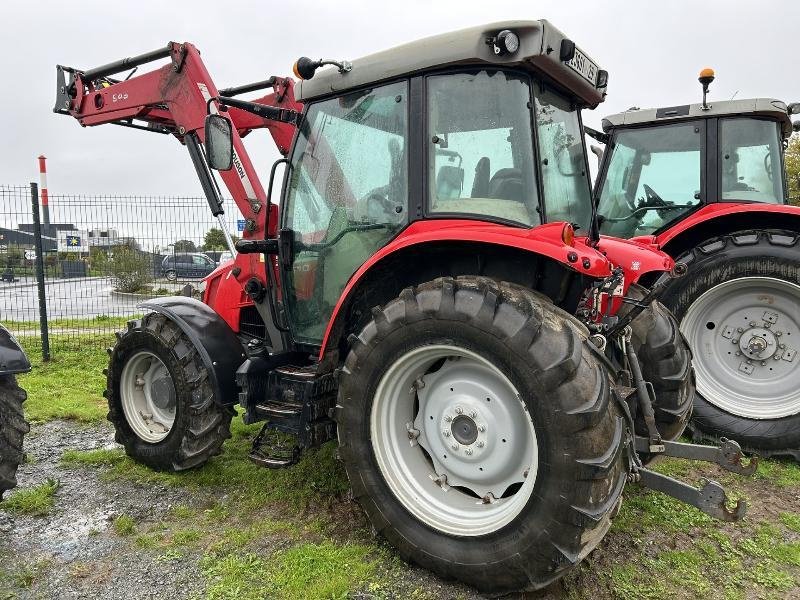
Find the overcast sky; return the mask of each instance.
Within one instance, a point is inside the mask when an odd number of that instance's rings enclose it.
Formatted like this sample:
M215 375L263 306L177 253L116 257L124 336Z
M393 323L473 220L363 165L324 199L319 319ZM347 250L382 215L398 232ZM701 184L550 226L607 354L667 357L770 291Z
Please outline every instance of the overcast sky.
M22 184L37 179L37 155L47 155L50 193L201 195L186 150L172 138L116 127L81 128L74 119L53 113L56 63L85 69L163 46L168 41L192 41L199 49L219 88L291 73L291 65L298 56L350 59L420 37L503 19L549 19L610 73L608 98L597 110L584 113L585 124L599 128L601 116L636 105L641 107L696 102L701 95L696 73L710 65L717 73L710 98L770 96L787 101L800 101L800 34L800 0L765 0L750 2L733 0L607 1L548 1L404 0L397 2L346 0L272 2L268 1L116 2L101 1L51 2L30 1L1 3L0 61L4 78L0 104L3 122L0 149L0 184ZM266 184L269 166L277 155L266 132L245 139Z

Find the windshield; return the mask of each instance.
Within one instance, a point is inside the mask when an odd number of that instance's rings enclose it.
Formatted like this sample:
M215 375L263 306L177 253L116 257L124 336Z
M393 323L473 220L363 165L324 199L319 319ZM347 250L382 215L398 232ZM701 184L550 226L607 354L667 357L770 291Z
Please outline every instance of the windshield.
M699 204L701 196L702 167L701 160L706 128L702 122L696 122L618 131L613 138L610 149L611 155L599 195L598 212L601 233L625 238L650 234Z
M784 193L781 163L780 128L776 122L749 118L732 118L720 120L720 139L721 201L733 200L781 204L784 200Z

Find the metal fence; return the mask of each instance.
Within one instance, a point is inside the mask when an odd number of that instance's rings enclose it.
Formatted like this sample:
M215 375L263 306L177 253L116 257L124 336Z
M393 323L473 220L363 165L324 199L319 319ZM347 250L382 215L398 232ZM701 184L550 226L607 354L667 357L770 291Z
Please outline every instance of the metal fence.
M182 197L51 195L47 206L41 206L36 184L19 186L0 185L0 319L27 347L40 349L46 361L51 347L56 352L59 340L92 334L109 334L119 329L127 319L137 314L136 305L149 297L201 291L203 277L229 257L218 221L211 214L203 197ZM235 203L228 200L225 204L227 229L235 236L243 222Z

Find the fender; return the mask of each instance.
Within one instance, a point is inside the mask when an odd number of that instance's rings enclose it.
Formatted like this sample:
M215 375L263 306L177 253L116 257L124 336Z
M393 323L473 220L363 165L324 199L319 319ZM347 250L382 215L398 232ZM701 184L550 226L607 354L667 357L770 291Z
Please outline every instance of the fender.
M31 369L31 365L23 350L13 335L4 327L0 324L0 376L22 373L28 373Z
M626 240L602 235L597 247L611 262L615 266L621 267L625 275L625 292L630 284L638 282L641 277L648 273L670 271L674 265L673 259L666 253L662 251L654 243L644 243L640 240Z
M564 222L549 223L529 229L515 228L503 225L472 220L437 219L413 222L388 244L379 250L352 275L334 309L326 329L319 355L320 361L324 356L332 329L342 308L346 304L351 292L362 278L373 266L384 258L401 249L430 242L453 241L480 242L523 249L552 259L577 272L599 279L608 276L611 271L609 260L598 251L584 244L567 245L562 238Z
M762 204L756 203L712 203L704 206L670 228L656 236L642 236L631 239L635 241L657 244L659 248L663 248L677 237L702 224L710 222L723 217L735 215L743 217L757 213L761 216L770 216L778 220L791 221L795 222L793 229L800 231L800 207L788 205ZM776 223L775 228L788 228L785 224Z
M223 405L235 405L238 401L238 387L235 381L235 373L246 357L243 347L237 336L220 315L211 308L198 300L188 297L162 297L142 303L136 307L162 314L178 325L189 338L199 353L204 364L208 371L217 402Z

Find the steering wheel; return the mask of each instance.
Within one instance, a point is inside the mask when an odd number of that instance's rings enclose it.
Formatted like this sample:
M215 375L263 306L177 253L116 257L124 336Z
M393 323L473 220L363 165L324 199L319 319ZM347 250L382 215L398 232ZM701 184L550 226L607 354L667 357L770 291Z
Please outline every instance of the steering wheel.
M665 201L647 184L643 184L644 191L646 196L644 202L640 202L639 208L646 206L649 207L666 207L670 205Z
M772 162L770 159L771 157L768 151L764 158L764 166L769 180L773 182L773 169Z

